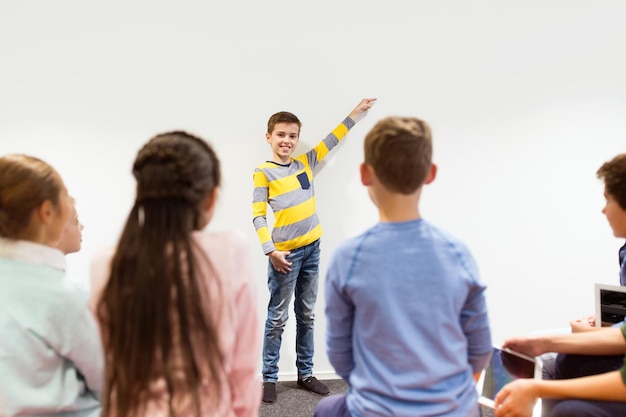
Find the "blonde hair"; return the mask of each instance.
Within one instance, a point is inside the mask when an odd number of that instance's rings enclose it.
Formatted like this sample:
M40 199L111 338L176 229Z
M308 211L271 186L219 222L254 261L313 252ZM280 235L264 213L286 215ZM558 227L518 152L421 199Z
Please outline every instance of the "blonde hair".
M7 238L19 238L29 225L32 212L46 201L50 201L56 208L59 204L59 196L62 188L59 174L51 166L42 160L35 157L22 154L13 154L0 157L0 236Z

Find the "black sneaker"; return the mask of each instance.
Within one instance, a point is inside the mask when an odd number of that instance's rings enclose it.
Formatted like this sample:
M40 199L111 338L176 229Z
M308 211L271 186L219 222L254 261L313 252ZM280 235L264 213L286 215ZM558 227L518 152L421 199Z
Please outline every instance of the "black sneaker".
M329 388L314 377L312 376L303 379L298 379L297 385L304 389L316 394L325 396L329 394L330 392Z
M264 382L263 385L262 402L268 404L273 403L277 400L276 387L276 383L274 382Z

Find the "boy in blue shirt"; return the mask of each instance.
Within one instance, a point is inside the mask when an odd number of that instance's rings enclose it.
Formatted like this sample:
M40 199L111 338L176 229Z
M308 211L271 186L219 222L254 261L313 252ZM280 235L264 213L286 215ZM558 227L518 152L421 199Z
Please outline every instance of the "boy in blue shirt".
M327 350L329 359L336 371L350 386L349 393L325 398L317 406L315 417L405 416L477 416L479 412L475 379L486 365L492 350L491 337L484 292L473 257L463 243L422 218L418 206L423 185L435 180L436 167L431 161L432 149L431 130L425 122L411 117L388 117L378 122L365 138L364 147L365 160L360 169L361 179L379 212L379 223L341 245L333 255L326 282Z

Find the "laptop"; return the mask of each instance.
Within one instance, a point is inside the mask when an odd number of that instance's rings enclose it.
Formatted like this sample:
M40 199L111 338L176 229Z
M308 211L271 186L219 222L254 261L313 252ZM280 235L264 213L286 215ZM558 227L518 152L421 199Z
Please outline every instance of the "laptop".
M494 346L490 360L486 368L482 373L477 386L479 390L479 404L481 413L481 417L490 417L495 416L495 395L508 383L519 378L534 378L541 379L541 360L533 358L511 350ZM541 405L539 400L533 411L533 416L541 416Z
M626 316L626 286L618 286L595 283L595 307L596 327L608 327L619 324L625 320Z

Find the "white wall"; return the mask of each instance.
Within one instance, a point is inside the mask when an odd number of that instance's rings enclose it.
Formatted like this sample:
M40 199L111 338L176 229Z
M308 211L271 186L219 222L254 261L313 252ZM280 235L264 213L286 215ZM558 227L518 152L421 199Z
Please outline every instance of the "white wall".
M26 152L45 158L61 172L76 200L85 229L83 251L69 257L71 275L85 279L91 254L97 247L114 243L134 196L130 165L140 145L156 133L181 128L204 137L215 146L224 163L224 191L212 229L237 228L248 234L253 246L261 317L267 304L266 261L256 240L250 216L253 168L271 155L264 138L267 117L278 110L291 110L303 120L300 150L316 144L364 97L377 96L379 101L316 178L318 209L324 227L322 272L337 243L375 223L378 217L358 179L363 137L377 119L389 115L414 115L432 124L439 178L423 192L422 215L466 241L476 257L485 282L495 341L541 328L566 326L570 319L593 313L593 282L617 283L617 249L622 242L614 238L601 211L603 187L594 172L603 162L626 149L626 3L620 0L490 1L327 1L307 2L267 1L194 2L57 0L0 2L0 153ZM316 373L333 373L324 352L324 300L320 290L316 336ZM294 377L294 319L290 320L283 344L281 372L284 378Z

